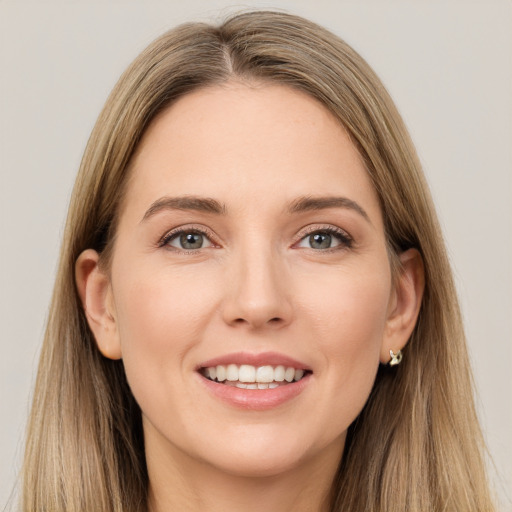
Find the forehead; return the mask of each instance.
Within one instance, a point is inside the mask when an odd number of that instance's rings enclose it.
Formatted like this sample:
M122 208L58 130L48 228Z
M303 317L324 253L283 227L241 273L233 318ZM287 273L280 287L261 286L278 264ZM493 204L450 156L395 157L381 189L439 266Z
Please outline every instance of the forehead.
M227 83L223 85L201 89L183 97L158 116L147 130L132 161L132 173L128 187L125 204L140 210L162 195L202 195L219 199L224 203L235 208L255 206L269 206L272 199L276 202L291 202L297 196L316 195L350 194L350 199L364 202L371 215L380 219L380 210L376 195L360 156L342 124L317 100L304 93L283 85Z

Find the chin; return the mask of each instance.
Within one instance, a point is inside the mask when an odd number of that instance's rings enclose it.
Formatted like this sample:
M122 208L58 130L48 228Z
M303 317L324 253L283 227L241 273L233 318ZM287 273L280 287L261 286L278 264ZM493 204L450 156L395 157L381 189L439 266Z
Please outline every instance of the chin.
M232 457L226 457L221 463L215 466L224 473L242 478L258 478L275 477L293 472L304 464L304 460L293 453L286 453L263 455L259 453L250 454L249 456L239 453Z
M243 431L241 436L230 435L226 437L232 441L228 446L219 444L216 446L221 448L209 453L207 457L209 464L227 474L244 478L258 478L273 477L292 473L305 467L310 468L316 456L327 453L334 454L338 461L342 454L345 436L343 435L333 440L325 439L319 439L315 442L308 441L307 436L298 429L280 429L270 425L266 428L260 425L255 429L245 426L239 428Z

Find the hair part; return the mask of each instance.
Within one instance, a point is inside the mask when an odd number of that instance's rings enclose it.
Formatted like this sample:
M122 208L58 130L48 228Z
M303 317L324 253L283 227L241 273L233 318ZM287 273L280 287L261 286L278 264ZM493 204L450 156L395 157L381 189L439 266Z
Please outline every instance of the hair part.
M423 257L426 286L418 322L407 347L403 363L393 371L381 366L369 401L350 428L332 495L332 511L350 510L379 512L392 510L468 512L493 510L484 469L483 442L475 411L467 352L455 289L439 225L415 150L402 120L382 83L362 58L342 40L313 23L296 16L276 12L258 11L235 15L217 27L201 23L189 23L165 33L140 54L120 78L101 113L88 142L72 196L34 394L24 466L23 510L30 512L94 510L100 512L125 512L146 510L148 484L140 410L129 389L121 361L106 360L99 352L84 315L74 281L74 265L80 253L90 247L101 253L101 264L108 268L115 242L115 235L125 191L130 178L130 163L146 130L158 114L182 96L200 88L222 84L230 80L273 83L298 89L321 102L343 125L361 154L381 204L392 269L399 273L398 255L407 248L416 247Z

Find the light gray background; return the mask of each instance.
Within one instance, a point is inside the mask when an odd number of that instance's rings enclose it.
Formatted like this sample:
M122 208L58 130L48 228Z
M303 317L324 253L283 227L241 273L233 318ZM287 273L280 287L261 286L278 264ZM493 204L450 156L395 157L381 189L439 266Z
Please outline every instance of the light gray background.
M502 503L501 510L512 511L512 371L512 3L508 1L481 1L377 0L373 1L281 0L240 3L219 0L157 1L0 1L0 199L1 213L0 308L1 334L0 367L0 510L6 503L20 466L24 429L69 195L87 138L106 96L127 64L157 35L178 23L193 19L211 20L238 9L250 7L274 7L301 14L323 24L347 40L370 62L391 92L408 125L425 168L444 229L462 303L477 388L480 415L497 472L490 468Z

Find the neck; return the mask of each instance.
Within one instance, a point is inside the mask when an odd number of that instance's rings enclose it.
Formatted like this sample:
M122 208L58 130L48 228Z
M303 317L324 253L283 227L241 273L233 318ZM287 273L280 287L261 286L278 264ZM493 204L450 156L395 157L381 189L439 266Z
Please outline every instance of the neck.
M295 467L281 473L261 476L248 476L228 473L210 464L192 458L177 448L173 447L162 451L162 446L149 440L146 446L146 453L149 481L148 511L153 512L167 512L178 510L185 512L197 512L207 510L211 512L224 512L228 510L242 510L246 512L288 512L328 512L330 508L331 489L345 440L340 440L334 448L331 444L313 460L304 461Z

